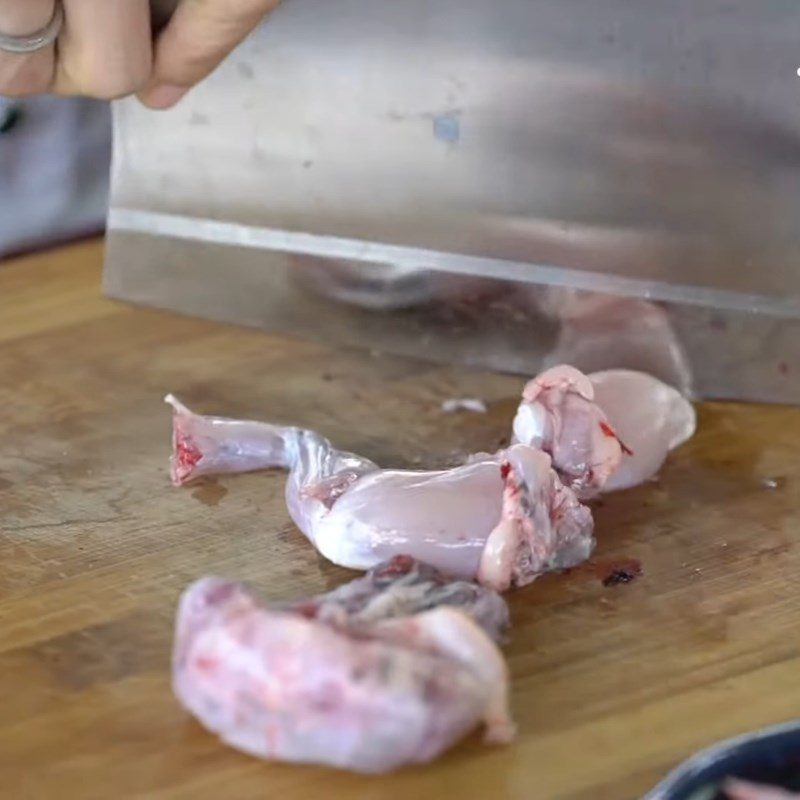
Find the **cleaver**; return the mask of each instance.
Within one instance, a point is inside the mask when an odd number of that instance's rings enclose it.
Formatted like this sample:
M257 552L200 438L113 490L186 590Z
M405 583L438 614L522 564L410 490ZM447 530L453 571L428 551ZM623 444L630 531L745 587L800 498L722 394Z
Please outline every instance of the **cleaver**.
M800 73L800 5L792 0L650 0L407 0L400 4L360 0L289 0L279 7L219 69L170 112L151 112L129 98L114 106L114 154L104 282L106 294L124 301L329 342L444 362L528 374L553 363L570 362L582 369L642 368L697 397L795 403L800 399ZM176 2L153 2L154 27L165 24Z

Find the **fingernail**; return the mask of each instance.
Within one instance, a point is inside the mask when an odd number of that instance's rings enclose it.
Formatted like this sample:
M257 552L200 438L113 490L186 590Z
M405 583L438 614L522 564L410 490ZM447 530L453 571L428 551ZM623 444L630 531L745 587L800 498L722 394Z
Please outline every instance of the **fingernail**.
M173 85L163 84L155 87L143 93L142 98L143 102L152 108L159 109L167 109L177 104L187 92L189 88Z

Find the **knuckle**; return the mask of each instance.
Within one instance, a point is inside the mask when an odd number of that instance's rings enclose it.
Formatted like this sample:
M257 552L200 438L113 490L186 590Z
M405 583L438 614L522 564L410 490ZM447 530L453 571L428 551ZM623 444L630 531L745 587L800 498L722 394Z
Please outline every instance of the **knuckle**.
M150 66L148 62L137 65L126 65L125 70L90 69L76 70L68 63L61 63L60 68L60 84L71 87L71 92L106 101L116 100L136 93L146 84L150 73Z
M192 86L212 71L222 57L215 46L213 49L194 43L188 43L184 45L181 41L176 48L171 48L169 52L162 53L156 62L154 76L158 81L183 86Z
M114 73L101 71L93 75L87 82L87 92L97 99L106 100L114 100L134 94L145 86L150 74L150 64L130 65L124 72Z
M87 84L83 93L96 99L110 101L126 97L134 93L140 89L141 85L137 82L125 79L100 78Z

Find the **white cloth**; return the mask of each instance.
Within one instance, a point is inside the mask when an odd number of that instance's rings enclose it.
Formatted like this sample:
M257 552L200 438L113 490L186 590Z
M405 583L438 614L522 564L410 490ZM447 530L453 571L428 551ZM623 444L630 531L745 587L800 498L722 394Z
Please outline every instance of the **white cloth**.
M111 146L111 116L108 104L85 99L40 96L19 100L0 97L0 130L11 115L18 115L18 121L0 136L0 257L17 251L36 248L102 229L107 209Z

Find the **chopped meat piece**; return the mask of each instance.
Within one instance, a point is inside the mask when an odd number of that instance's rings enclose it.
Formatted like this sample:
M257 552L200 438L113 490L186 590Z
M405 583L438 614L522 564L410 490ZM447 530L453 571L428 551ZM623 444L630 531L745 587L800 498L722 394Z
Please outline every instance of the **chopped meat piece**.
M187 589L179 605L173 660L173 687L180 702L206 726L233 747L263 758L323 764L369 773L385 772L405 764L431 761L483 721L488 742L509 742L514 731L508 710L508 676L503 657L481 624L496 632L496 614L484 615L485 607L502 608L503 600L478 588L462 597L463 585L449 591L439 575L425 567L396 561L330 596L278 608L264 606L244 586L215 578L204 578ZM408 604L402 598L399 606L415 610L433 600L428 591L465 602L457 606L442 606L399 617L394 602L375 603L390 596L396 582L401 599L415 580L428 589ZM328 608L341 613L308 611Z
M669 450L686 440L695 429L693 406L677 392L649 375L616 369L587 377L570 366L552 368L528 383L514 421L514 443L495 453L472 456L466 464L444 471L383 470L367 459L337 449L320 434L298 428L196 415L171 396L166 399L174 406L172 477L177 485L202 475L279 467L290 470L285 494L292 519L324 556L343 566L366 570L396 554L408 554L455 576L478 579L497 589L529 583L545 570L573 566L588 556L593 546L591 513L575 499L637 484L655 475Z
M560 366L544 372L526 386L514 423L514 440L538 447L552 455L554 467L563 481L582 498L590 498L599 491L607 492L639 485L655 476L670 451L691 438L697 425L693 405L675 389L647 374L626 370L611 370L584 375L572 367Z
M618 467L627 448L622 445L603 410L595 401L593 385L587 376L572 367L562 365L548 370L535 378L526 385L513 425L515 440L538 448L551 455L554 467L564 483L582 496L591 496L603 487Z
M194 415L174 398L167 398L174 408L173 481L183 483L198 475L280 467L290 469L286 490L288 510L297 525L323 555L339 565L366 570L398 554L408 554L456 577L473 578L477 575L490 532L494 540L489 560L502 550L502 558L480 572L496 587L527 584L548 568L571 565L588 554L593 544L591 515L553 473L548 456L522 443L492 455L482 455L461 466L442 471L382 470L366 459L335 449L327 439L313 432L290 427ZM512 470L520 493L514 513L521 525L526 517L536 522L514 530L503 522L502 532L494 529L511 513L506 470Z
M652 376L627 370L611 370L590 374L595 402L603 409L614 429L632 452L624 458L603 487L604 492L627 488L643 483L657 474L669 452L685 442L693 435L696 427L696 415L692 404L676 390Z
M516 446L507 451L507 459L501 466L504 488L500 520L491 532L484 548L478 572L478 581L501 592L513 585L523 585L530 581L530 577L554 569L570 568L585 560L591 553L594 544L592 536L593 522L590 510L579 503L572 491L562 485L551 467L550 457L542 452L526 446Z
M171 477L175 485L180 485L200 476L244 472L276 467L290 469L300 460L318 458L318 463L304 463L303 472L338 477L338 486L351 481L360 475L377 469L375 464L364 458L333 449L327 440L315 433L297 428L271 425L266 423L234 420L227 418L195 415L171 394L164 399L173 407L173 453L171 461Z

